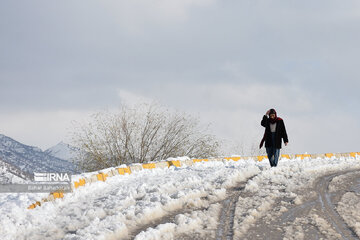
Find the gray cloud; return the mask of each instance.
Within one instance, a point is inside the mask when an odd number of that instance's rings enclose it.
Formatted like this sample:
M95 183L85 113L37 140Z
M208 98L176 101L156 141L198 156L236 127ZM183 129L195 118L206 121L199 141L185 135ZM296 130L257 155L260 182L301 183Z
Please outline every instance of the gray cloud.
M257 135L257 116L271 106L275 106L296 125L300 122L318 120L305 124L309 131L316 130L321 118L333 118L337 116L344 116L348 141L340 144L354 146L350 133L359 133L351 119L360 117L360 110L352 106L359 102L360 72L357 66L360 49L358 45L360 38L360 18L358 1L339 2L335 1L220 1L211 0L175 1L138 1L61 1L38 1L4 2L0 3L0 95L0 109L3 115L33 110L36 119L36 113L60 110L88 111L117 106L121 101L119 90L127 91L135 95L158 100L165 104L205 116L207 120L215 119L214 129L233 139L246 130L234 121L224 120L218 113L229 114L238 121L244 121L242 117L237 118L235 114L252 116L246 124L256 123L246 134ZM304 151L310 147L306 139L299 130L295 150ZM348 149L328 141L317 147L323 149ZM321 137L315 132L313 138Z

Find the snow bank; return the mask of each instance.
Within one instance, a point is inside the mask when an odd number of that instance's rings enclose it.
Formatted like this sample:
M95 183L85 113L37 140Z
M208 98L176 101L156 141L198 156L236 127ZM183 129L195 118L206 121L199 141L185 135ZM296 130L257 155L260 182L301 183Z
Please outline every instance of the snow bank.
M358 236L360 236L360 194L358 194L351 192L347 192L347 193L343 195L336 209L338 212L342 217L347 224L349 226L355 231Z
M135 237L135 240L148 240L175 239L182 235L188 235L186 234L196 235L199 239L215 238L215 230L218 223L217 219L221 209L221 204L212 204L207 210L199 211L194 211L190 213L184 214L180 214L175 217L174 223L166 223L158 225L156 228L149 228L145 231L143 231Z
M327 239L340 239L343 237L338 233L336 232L328 221L318 216L317 214L313 213L309 216L312 221L312 224L315 225L326 238Z
M191 233L200 238L213 238L218 220L220 205L216 203L226 198L226 189L237 186L241 182L246 181L245 194L238 199L234 221L234 239L241 239L259 218L274 214L275 204L278 198L283 197L291 199L300 204L303 196L299 196L295 193L301 189L306 190L318 176L334 171L360 168L360 161L351 157L338 159L333 157L324 159L281 159L278 168L270 168L268 161L256 162L252 160L228 161L210 161L203 163L195 163L191 166L148 169L127 175L110 177L104 182L98 181L65 195L63 199L59 199L32 210L25 209L35 199L43 198L44 194L0 194L0 201L0 235L1 239L123 239L131 238L146 239L177 238ZM347 195L342 200L344 206L359 200L357 195ZM351 223L359 222L356 214L352 215L344 210L338 211L344 211L343 215L348 216ZM326 225L322 220L313 215L314 222L320 227ZM302 237L301 229L288 229L288 233L296 231ZM353 214L359 212L358 205L354 204ZM191 209L188 213L180 212L184 209ZM159 222L153 227L148 227L155 222ZM85 174L77 177L89 177ZM174 215L174 220L168 217Z
M1 214L6 217L0 218L0 225L4 226L0 231L1 239L120 239L127 238L141 227L180 209L209 207L209 202L221 201L226 195L226 188L234 186L239 182L260 172L259 168L251 161L227 161L215 162L197 163L191 167L156 169L146 170L127 175L108 178L106 182L95 182L83 188L78 188L75 192L66 194L62 200L58 199L54 202L48 203L39 208L27 211L26 206L29 202L29 198L21 199L17 196L13 199L5 199L1 208ZM178 229L189 229L194 223L190 224L193 215L179 217L175 225L173 235L182 232ZM199 212L197 219L207 216ZM170 225L163 225L163 229L171 229ZM184 217L188 218L188 224L184 224ZM202 225L204 221L198 221L198 226Z

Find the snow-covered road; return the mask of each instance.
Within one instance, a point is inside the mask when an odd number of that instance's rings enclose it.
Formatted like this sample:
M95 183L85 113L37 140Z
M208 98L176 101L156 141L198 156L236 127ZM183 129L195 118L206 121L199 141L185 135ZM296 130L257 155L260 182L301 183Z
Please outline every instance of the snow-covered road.
M244 239L341 239L360 239L354 232L356 226L347 225L344 219L347 215L338 210L336 206L339 205L340 198L347 192L352 192L352 187L355 182L349 179L360 179L360 170L335 171L325 175L318 177L311 186L305 189L300 189L295 193L301 198L298 202L285 196L277 198L273 205L273 210L270 210L247 231ZM341 182L337 181L338 187L330 193L329 188L333 187L335 177L343 177ZM350 216L350 218L356 219L356 216ZM347 206L351 208L355 206Z
M63 198L31 210L26 209L28 205L44 196L44 194L0 194L0 239L183 239L314 239L318 238L331 239L359 239L360 233L360 158L333 158L322 159L281 159L278 168L270 168L267 161L259 162L251 160L206 162L187 167L146 170L128 175L111 177L105 182L97 182L68 194Z

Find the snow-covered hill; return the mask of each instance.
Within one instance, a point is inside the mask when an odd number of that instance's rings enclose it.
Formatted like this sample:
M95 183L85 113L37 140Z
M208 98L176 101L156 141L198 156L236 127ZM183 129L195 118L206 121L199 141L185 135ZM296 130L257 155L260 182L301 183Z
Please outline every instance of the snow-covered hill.
M46 152L44 152L39 148L25 145L13 139L2 134L0 134L0 159L4 162L16 167L22 171L27 173L40 172L75 172L75 168L73 164L66 160L55 157Z
M31 178L31 176L23 172L19 169L16 167L4 162L0 160L0 184L7 184L20 183L24 183Z
M66 143L62 142L61 142L56 145L46 150L45 153L49 153L48 154L58 158L72 162L76 159L77 153L79 150L72 146Z

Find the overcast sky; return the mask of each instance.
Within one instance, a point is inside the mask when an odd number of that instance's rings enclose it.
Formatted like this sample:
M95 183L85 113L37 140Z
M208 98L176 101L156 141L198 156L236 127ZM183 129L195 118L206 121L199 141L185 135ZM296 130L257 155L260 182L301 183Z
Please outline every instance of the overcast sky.
M289 144L285 151L292 153L316 153L360 151L360 107L360 0L339 1L327 0L310 1L234 0L121 0L94 1L90 0L38 1L21 1L0 1L0 132L25 144L45 149L62 141L69 141L69 133L72 129L71 121L77 121L101 110L116 108L123 102L156 101L171 108L186 112L200 117L203 123L211 123L214 134L232 144L258 145L262 137L263 129L260 125L261 118L269 108L275 108L284 121L288 132Z

